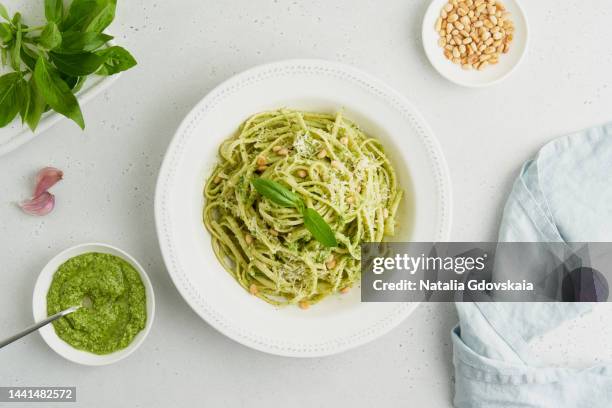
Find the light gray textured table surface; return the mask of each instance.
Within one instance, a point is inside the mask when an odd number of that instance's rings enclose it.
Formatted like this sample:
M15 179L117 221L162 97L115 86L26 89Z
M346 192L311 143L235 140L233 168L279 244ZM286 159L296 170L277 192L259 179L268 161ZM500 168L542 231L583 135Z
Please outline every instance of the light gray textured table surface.
M376 75L408 97L420 110L439 138L450 168L454 193L453 240L494 240L503 203L521 163L548 140L573 130L612 120L612 4L608 0L522 1L531 27L529 55L512 77L495 87L476 90L458 87L441 78L427 62L420 41L421 20L428 2L412 0L319 0L297 1L271 0L183 0L177 1L119 0L118 17L111 29L119 43L133 51L140 64L83 109L88 129L83 133L67 119L0 161L0 338L32 322L31 298L34 281L47 260L65 247L88 241L108 242L128 251L146 267L156 289L157 311L155 324L146 342L134 355L115 365L100 368L80 367L54 354L37 334L0 351L0 385L77 385L78 407L128 406L132 407L203 406L395 406L450 407L453 378L449 332L456 320L453 304L421 305L399 328L373 343L336 356L317 359L280 358L253 351L227 339L198 318L181 298L166 272L156 241L153 213L154 185L163 154L178 124L194 104L223 79L254 65L289 58L321 58L348 63ZM612 361L612 308L604 306L590 316L560 328L551 336L535 341L535 352L552 362L580 366L597 360ZM30 195L35 171L48 164L65 170L65 180L56 186L57 206L52 214L41 219L24 215L14 203ZM34 0L23 8L39 7Z

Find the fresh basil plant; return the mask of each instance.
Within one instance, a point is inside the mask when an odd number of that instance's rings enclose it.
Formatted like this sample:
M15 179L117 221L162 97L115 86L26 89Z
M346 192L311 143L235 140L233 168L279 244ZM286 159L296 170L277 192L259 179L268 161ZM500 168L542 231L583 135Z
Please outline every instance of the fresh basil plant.
M112 36L102 33L115 18L116 0L73 0L65 10L63 0L44 0L46 23L40 26L31 27L25 24L19 12L10 17L6 7L0 5L0 30L0 51L1 63L5 70L13 71L0 76L0 128L13 121L18 114L33 132L37 127L43 113L51 109L71 119L83 129L85 125L80 107L75 95L89 75L111 75L130 69L137 64L132 55L122 47L107 45Z

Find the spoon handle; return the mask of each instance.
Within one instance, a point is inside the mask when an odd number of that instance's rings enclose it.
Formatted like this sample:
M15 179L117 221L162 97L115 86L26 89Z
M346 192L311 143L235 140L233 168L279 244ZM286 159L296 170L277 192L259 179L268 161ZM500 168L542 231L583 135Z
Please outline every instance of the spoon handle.
M0 341L0 349L11 343L50 323L51 322L60 318L77 310L80 306L75 306L68 309L64 310L41 321L36 323L22 331L6 339Z

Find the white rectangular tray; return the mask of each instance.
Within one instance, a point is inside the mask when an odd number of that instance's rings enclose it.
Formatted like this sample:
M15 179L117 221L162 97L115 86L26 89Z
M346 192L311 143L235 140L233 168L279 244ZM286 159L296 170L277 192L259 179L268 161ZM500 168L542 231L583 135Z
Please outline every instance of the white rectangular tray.
M44 113L35 132L32 132L26 125L21 123L21 119L19 116L10 124L3 128L0 128L0 157L12 151L40 134L65 117L52 111ZM88 77L82 89L78 92L77 97L81 107L91 99L109 87L122 73L111 76L101 76L93 75Z

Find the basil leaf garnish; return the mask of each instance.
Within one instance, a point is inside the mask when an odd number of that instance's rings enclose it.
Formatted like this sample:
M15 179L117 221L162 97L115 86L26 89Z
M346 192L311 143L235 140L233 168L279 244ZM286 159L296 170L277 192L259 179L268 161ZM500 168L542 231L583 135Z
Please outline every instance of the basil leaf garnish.
M311 208L307 208L304 202L299 196L288 189L281 184L272 180L263 178L254 178L251 182L259 194L278 205L285 207L292 207L297 209L302 214L305 226L315 239L327 247L335 247L338 245L333 232L331 228L320 214Z
M331 228L319 213L311 208L307 208L303 211L304 223L305 226L315 239L327 247L335 247L338 245L334 234Z
M302 200L299 196L289 190L278 182L263 178L256 178L251 181L257 192L274 203L283 207L297 207Z

